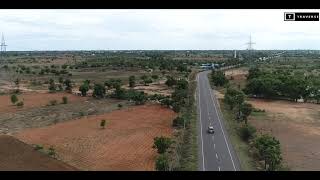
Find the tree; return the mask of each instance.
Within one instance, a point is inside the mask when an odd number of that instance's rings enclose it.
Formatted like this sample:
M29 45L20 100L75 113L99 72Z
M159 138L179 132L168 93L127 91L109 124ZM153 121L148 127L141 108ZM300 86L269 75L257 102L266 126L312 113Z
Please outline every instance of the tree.
M106 90L104 86L100 84L94 84L93 97L98 98L103 98L105 96Z
M238 105L239 108L240 106L244 101L245 96L243 92L239 90L231 88L227 88L226 95L225 93L224 101L229 105L231 110L233 110L234 107Z
M222 71L214 71L213 69L212 74L212 80L214 85L217 86L223 86L228 83L228 80L225 75Z
M130 76L129 79L129 87L134 87L135 85L135 76Z
M12 95L11 96L11 100L12 104L15 104L18 100L17 96L14 94Z
M104 120L101 120L100 125L100 127L104 129L105 128L106 120L102 119Z
M258 150L260 157L264 160L265 164L265 170L269 170L273 171L277 169L281 164L282 158L281 154L280 143L278 140L271 136L267 134L265 134L255 139L257 140L254 141L254 147Z
M142 81L143 79L144 85L149 85L147 84L152 83L152 79L148 76L146 75L142 75L144 76L141 76Z
M49 88L48 88L50 92L55 92L56 90L56 88L55 83L53 79L50 79L49 82Z
M177 81L171 76L167 76L167 79L165 83L167 86L171 87L175 85L176 85Z
M144 92L136 92L134 96L132 98L133 102L134 100L136 105L140 105L145 103L147 99Z
M89 91L89 84L86 82L85 82L79 87L79 91L80 91L82 96L86 96L88 91Z
M243 119L245 122L246 125L247 123L247 118L251 113L253 109L253 106L251 104L244 102L246 103L241 104L240 109L240 113L241 111Z
M70 79L66 79L64 82L65 86L66 86L65 90L69 92L73 91L72 90L72 86L71 81Z
M159 171L168 171L169 169L169 161L167 156L163 154L161 154L161 155L157 157L155 165L156 170Z
M180 90L181 89L188 89L188 85L189 85L187 80L183 79L179 80L178 80L176 84L176 89Z
M251 68L249 69L247 78L248 80L251 79L256 78L262 75L264 73L257 67L253 67L255 68Z
M160 155L161 154L165 153L168 148L169 148L172 143L171 139L163 136L159 137L155 137L154 139L154 143L153 148L157 149L157 151Z

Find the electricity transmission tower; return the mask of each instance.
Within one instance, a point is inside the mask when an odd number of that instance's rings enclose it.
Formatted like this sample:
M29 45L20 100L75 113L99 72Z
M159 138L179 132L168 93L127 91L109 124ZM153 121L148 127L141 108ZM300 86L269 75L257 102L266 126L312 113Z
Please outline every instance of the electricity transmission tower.
M1 59L1 63L3 58L2 57L3 55L6 51L6 47L7 45L5 43L4 37L2 33L1 45L0 43L1 48L1 52L0 53L1 53L0 57Z
M250 35L249 42L245 44L249 45L248 46L247 51L248 49L249 59L253 59L252 58L253 44L257 44L253 42L252 43L251 34Z

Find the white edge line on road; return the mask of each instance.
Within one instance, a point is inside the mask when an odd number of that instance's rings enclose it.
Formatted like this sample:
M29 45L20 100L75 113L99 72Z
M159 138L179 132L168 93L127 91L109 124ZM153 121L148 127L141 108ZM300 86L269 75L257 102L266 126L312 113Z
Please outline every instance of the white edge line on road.
M214 145L214 150L215 148L215 143Z
M220 170L220 165L218 168L219 172Z
M199 112L200 120L199 118L200 122L200 126L201 132L200 131L201 136L202 152L202 159L203 167L203 171L205 171L204 155L203 146L203 141L202 132L203 134L202 130L202 126L201 115L201 109L200 94L200 88L199 73L198 75L198 91L199 95L198 93L199 105Z
M216 159L218 159L218 156L216 152L215 156L216 154Z
M236 171L236 170L232 156L228 145L224 131L221 124L219 113L218 114L217 109L215 105L213 97L211 88L209 87L211 97L216 113L217 114L220 126L221 129L225 140L225 144L226 143L229 154L230 155L234 170Z

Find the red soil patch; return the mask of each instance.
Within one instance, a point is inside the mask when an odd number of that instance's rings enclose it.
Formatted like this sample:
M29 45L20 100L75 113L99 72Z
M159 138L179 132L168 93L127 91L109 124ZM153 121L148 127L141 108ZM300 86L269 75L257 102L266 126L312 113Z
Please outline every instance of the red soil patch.
M21 140L31 144L41 144L45 146L53 145L61 159L71 165L83 170L154 170L154 163L157 155L156 150L152 148L153 144L153 138L157 136L171 136L173 130L171 129L172 121L177 115L172 110L156 105L144 105L126 109L114 111L106 114L85 117L78 120L65 122L47 127L27 130L20 132L15 135ZM99 126L102 119L106 119L106 128L102 130Z
M24 105L21 109L11 103L10 95L4 95L0 96L0 112L14 112L20 110L24 110L30 108L40 107L49 104L49 101L53 100L57 100L58 104L62 102L62 97L65 96L68 98L68 102L72 103L73 102L83 101L86 100L86 97L82 97L74 95L68 93L64 93L60 92L62 93L25 93L18 95L17 94L19 101L24 101Z
M52 158L47 155L37 151L33 149L33 147L18 140L11 136L1 135L0 138L0 171L67 171L75 170L77 169L62 162Z

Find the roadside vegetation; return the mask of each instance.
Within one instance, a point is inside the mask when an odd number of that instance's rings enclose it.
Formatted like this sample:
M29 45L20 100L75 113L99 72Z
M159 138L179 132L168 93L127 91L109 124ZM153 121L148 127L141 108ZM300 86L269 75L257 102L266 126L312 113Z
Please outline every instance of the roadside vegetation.
M232 143L234 146L237 153L243 170L258 170L262 168L267 171L272 171L279 170L283 169L282 164L282 157L280 147L280 142L274 137L268 134L256 134L257 130L248 122L248 118L254 110L253 106L245 101L246 97L245 93L240 89L235 87L230 86L227 79L222 71L213 70L210 77L211 83L215 86L222 86L226 89L223 101L220 101L220 105L222 109L223 116L227 123L227 128L231 137ZM261 161L265 163L261 166Z

